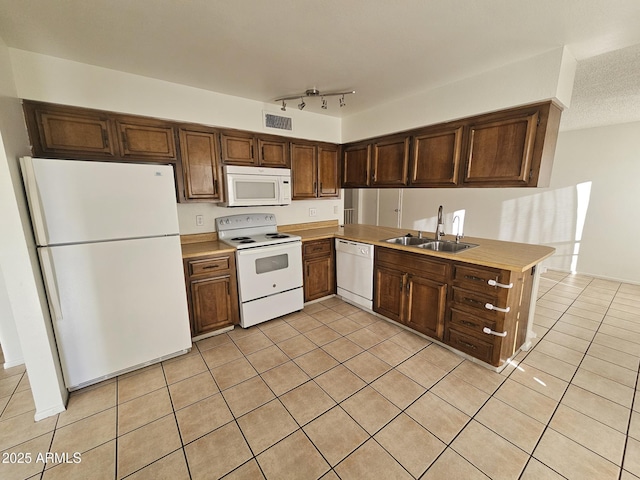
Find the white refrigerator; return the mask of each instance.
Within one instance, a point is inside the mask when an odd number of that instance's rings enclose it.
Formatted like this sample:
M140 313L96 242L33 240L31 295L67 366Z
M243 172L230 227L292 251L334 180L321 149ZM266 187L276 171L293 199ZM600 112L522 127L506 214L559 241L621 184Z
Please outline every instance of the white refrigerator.
M190 351L191 342L175 195L173 168L167 165L153 165L47 159L23 157L21 165L43 276L46 287L58 351L67 389L72 390Z

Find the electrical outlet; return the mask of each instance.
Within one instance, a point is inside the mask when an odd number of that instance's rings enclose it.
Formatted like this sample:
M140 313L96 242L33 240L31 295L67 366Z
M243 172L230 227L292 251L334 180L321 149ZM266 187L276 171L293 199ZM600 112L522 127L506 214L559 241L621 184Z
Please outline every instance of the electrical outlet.
M338 207L336 204L333 208L333 212L334 214L338 214Z
M204 222L203 215L196 215L196 226L203 226L204 224Z
M316 208L310 208L309 211L309 216L311 217L315 217L317 215L317 211Z

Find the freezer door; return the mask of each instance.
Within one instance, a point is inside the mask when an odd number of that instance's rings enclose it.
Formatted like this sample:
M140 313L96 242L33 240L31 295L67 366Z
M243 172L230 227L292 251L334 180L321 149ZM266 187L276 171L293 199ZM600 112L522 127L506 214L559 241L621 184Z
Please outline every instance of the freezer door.
M51 309L55 335L66 385L71 389L90 384L126 370L190 348L191 343L185 286L178 235L148 239L138 239L77 245L46 247L39 249Z
M173 168L168 165L151 165L123 163L45 159L22 157L21 163L37 244L41 246L177 234L178 224Z

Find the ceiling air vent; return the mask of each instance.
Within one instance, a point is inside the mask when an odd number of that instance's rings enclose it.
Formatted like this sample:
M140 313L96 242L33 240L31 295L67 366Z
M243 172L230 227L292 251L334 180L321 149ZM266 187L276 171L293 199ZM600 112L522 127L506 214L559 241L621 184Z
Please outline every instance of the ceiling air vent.
M265 127L283 130L292 130L292 120L290 117L286 117L278 115L271 113L264 112L264 123Z

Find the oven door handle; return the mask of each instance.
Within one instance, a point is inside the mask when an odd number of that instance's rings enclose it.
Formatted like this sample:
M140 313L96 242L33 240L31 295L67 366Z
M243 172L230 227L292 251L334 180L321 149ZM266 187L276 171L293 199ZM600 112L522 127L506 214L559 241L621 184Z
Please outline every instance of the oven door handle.
M268 253L273 252L283 251L291 248L292 247L301 249L301 241L294 241L292 242L281 243L274 245L242 249L236 251L238 257L243 256L247 256L256 255L263 256Z

